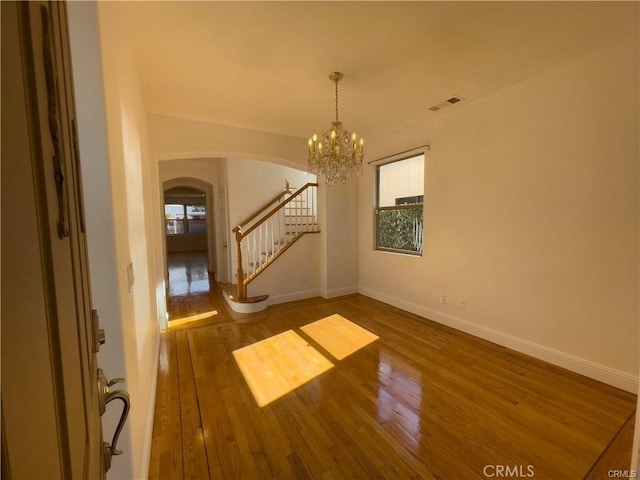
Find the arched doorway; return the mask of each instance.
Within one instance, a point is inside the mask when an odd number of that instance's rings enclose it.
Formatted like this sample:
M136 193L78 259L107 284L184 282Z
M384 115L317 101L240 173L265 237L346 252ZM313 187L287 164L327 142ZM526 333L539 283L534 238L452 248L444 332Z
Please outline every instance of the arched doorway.
M216 257L215 253L214 202L213 187L206 182L191 178L174 178L163 183L163 237L166 271L168 321L188 316L201 303L205 303L215 286Z
M210 183L196 178L188 177L177 177L162 182L163 200L166 205L167 200L188 203L194 200L194 204L199 200L202 205L202 198L204 200L206 216L204 228L206 231L206 245L204 249L207 251L208 269L212 274L217 271L219 263L216 252L216 238L217 234L214 204L214 187ZM167 250L166 213L163 206L161 206L163 213L163 251L166 259ZM188 243L188 239L182 241ZM182 193L186 194L181 196Z
M207 204L206 191L187 186L175 186L164 191L165 233L166 237L167 253L202 252L208 252L208 239L207 218L210 213Z

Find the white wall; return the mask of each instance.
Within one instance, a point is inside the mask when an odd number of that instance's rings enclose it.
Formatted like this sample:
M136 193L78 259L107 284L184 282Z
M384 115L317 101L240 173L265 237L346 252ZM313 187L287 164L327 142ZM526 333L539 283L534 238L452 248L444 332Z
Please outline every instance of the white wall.
M320 273L321 268L316 254L319 250L321 238L319 234L307 234L293 245L275 262L271 265L253 281L247 286L248 296L254 296L268 293L270 304L275 304L323 295Z
M300 167L296 168L284 167L284 176L289 182L291 188L299 188L303 186L307 183L317 183L317 176L308 172L305 165L301 171Z
M321 231L321 247L322 255L321 278L322 282L321 289L323 297L329 298L358 292L358 280L359 276L357 247L358 231L358 185L356 181L331 187L325 186L324 177L319 177L320 186L318 194L319 212L319 223Z
M88 2L71 2L68 7L69 13L85 199L89 255L94 306L100 311L102 325L106 331L107 343L100 348L99 363L109 377L125 376L132 404L130 414L118 444L125 454L114 459L107 478L136 479L147 478L153 419L159 338L153 266L154 262L152 246L155 240L148 215L151 199L151 190L146 138L146 121L134 65L121 19L111 5ZM120 406L111 404L103 418L105 440L110 440L120 414ZM126 266L133 264L135 283L130 292Z
M148 119L150 146L157 160L196 158L208 158L251 159L271 162L303 170L307 169L306 156L309 147L304 139L225 126L149 114Z
M374 167L366 169L359 193L359 291L419 314L635 392L638 376L638 212L639 99L638 94L638 40L636 36L513 86L494 95L434 114L429 120L368 144L371 159L431 142L426 158L424 257L409 257L372 250ZM439 303L441 293L447 293L447 304ZM461 300L466 299L467 309L461 308Z
M284 166L276 164L246 159L237 159L228 162L229 213L231 225L235 226L252 214L279 193L284 191L285 183Z

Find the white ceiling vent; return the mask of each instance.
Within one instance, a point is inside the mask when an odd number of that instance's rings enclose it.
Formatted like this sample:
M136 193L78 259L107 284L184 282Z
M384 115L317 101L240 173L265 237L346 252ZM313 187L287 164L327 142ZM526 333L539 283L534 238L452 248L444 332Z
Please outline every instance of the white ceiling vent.
M430 107L428 109L435 112L464 100L465 99L459 96L453 96L437 104Z

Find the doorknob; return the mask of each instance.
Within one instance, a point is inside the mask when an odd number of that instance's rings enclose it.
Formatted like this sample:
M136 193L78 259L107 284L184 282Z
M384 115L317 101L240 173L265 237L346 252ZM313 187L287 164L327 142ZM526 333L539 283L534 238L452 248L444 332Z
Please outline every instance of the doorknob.
M128 392L121 390L117 390L108 394L106 402L107 404L116 399L123 401L123 409L120 418L110 445L108 442L103 442L103 456L105 468L105 472L110 469L112 457L116 455L120 455L124 452L116 448L119 437L128 415L130 407L130 398Z
M107 400L107 404L113 400L118 399L123 402L123 408L119 422L113 436L110 448L112 455L120 455L124 452L116 448L117 442L125 422L126 422L130 408L130 398L128 392L121 390L116 390L118 391L111 392Z
M123 405L121 416L113 436L111 443L103 441L103 456L105 472L110 469L112 457L123 453L122 450L117 449L117 443L130 409L130 398L128 392L121 390L111 391L110 389L113 385L125 382L124 378L115 378L109 381L104 373L103 369L98 368L98 399L100 416L104 414L107 404L116 399L122 401Z

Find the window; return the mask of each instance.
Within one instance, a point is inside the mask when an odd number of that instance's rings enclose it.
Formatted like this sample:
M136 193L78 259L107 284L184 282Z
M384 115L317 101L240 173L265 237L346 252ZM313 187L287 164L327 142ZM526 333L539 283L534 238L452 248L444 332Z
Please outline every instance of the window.
M184 234L184 205L178 204L165 204L165 219L166 231L167 235Z
M190 234L202 234L206 233L206 205L165 204L165 230L167 235Z
M422 255L423 249L423 213L424 191L424 153L415 156L385 164L377 167L377 203L375 212L376 218L376 249L387 251L417 255Z
M186 205L187 232L191 234L202 233L206 233L206 211L204 205Z

